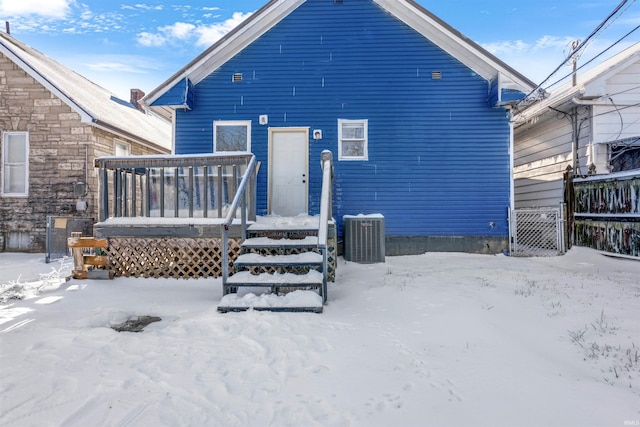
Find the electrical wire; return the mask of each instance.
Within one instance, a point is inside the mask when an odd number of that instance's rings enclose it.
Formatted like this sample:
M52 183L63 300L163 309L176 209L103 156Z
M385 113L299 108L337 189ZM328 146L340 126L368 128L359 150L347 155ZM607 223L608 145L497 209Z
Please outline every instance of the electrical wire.
M620 130L618 134L614 140L618 140L622 133L624 128L624 120L622 115L619 109L615 103L612 97L608 98L614 107L616 112L617 112L620 120Z
M556 69L552 71L550 75L538 85L528 94L521 100L515 105L517 105L521 103L530 96L537 91L556 73L562 68L571 57L582 49L606 24L610 19L630 0L623 0L596 28L592 33L573 50L570 55L565 58L562 62Z
M631 0L631 1L625 9L602 29L602 32L594 37L591 41L591 42L586 45L585 48L590 44L597 40L601 33L608 29L614 23L624 14L629 10L636 1L637 0Z
M592 58L588 61L578 67L577 67L575 71L578 71L585 67L611 49L621 42L629 36L636 31L640 29L640 24L633 29L614 42L608 47ZM572 72L565 75L559 79L545 87L544 90L546 90L554 86L567 78L573 74L573 70Z

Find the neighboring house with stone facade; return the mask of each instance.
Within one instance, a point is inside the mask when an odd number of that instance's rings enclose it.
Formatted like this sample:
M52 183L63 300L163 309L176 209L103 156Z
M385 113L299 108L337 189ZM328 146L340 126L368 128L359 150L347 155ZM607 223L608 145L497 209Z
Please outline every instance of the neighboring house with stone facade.
M133 89L131 102L120 100L108 91L5 33L0 32L0 251L20 251L43 252L45 248L47 220L49 216L98 218L98 178L93 161L100 156L127 155L167 154L171 152L171 125L167 121L144 111L137 102L145 93Z

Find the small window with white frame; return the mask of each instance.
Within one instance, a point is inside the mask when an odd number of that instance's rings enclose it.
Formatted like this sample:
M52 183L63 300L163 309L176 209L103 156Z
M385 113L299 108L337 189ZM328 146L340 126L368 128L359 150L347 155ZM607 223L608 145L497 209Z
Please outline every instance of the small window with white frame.
M251 120L246 121L214 121L213 152L217 153L222 152L251 152Z
M1 193L5 196L27 196L29 187L29 136L27 132L5 132L2 136L2 156Z
M130 156L131 154L131 145L127 143L120 141L116 140L115 143L115 156Z
M339 131L338 146L339 160L368 160L368 120L354 120L338 119L338 133Z

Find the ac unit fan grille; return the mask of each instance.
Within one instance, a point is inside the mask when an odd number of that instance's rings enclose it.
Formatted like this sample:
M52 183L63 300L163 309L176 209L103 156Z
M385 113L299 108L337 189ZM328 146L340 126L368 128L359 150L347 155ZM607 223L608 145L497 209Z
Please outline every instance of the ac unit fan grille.
M373 263L385 261L385 243L384 218L380 217L366 217L362 218L356 217L345 217L343 221L344 231L344 260L360 263Z

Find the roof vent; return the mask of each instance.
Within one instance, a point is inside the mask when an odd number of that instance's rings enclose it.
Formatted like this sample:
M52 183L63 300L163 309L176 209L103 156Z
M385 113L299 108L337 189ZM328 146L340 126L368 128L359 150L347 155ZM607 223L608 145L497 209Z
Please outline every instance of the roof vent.
M442 72L440 71L432 71L432 80L441 80L442 78Z
M243 78L243 74L241 73L234 73L232 77L232 79L233 83L237 83L242 82Z

